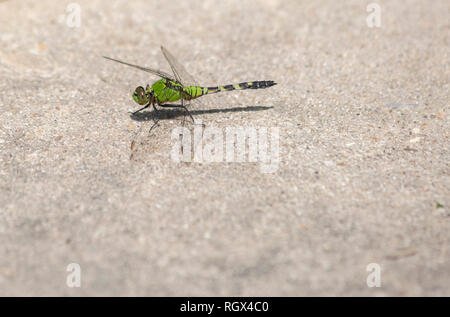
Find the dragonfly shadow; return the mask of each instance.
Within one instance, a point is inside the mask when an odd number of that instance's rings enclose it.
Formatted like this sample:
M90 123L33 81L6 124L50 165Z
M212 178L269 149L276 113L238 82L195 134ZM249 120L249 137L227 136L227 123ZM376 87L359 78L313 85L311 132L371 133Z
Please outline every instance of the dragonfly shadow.
M271 106L249 106L247 107L238 107L217 109L199 110L190 110L190 113L194 116L196 115L218 113L237 112L262 111L274 108ZM186 112L184 110L174 109L163 109L159 108L157 114L158 119L163 120L168 119L172 119L186 115ZM139 112L135 114L130 114L130 119L137 121L145 121L152 120L156 119L156 115L154 111L150 111L148 112Z

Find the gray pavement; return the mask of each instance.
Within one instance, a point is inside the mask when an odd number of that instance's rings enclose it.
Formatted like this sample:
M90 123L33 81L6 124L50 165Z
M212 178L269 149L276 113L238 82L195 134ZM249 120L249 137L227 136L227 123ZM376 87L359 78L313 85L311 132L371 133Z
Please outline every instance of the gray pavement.
M381 10L378 28L375 7L367 13L368 1L96 1L60 2L46 1L0 1L0 296L12 295L219 296L276 296L343 295L386 296L450 296L449 59L449 1L377 1ZM279 129L279 165L269 174L259 162L176 162L170 152L176 142L171 133L184 122L179 112L164 111L158 128L147 134L151 119L130 117L129 111L139 109L130 96L136 86L150 84L158 77L103 59L102 55L169 71L159 48L164 45L206 86L254 80L275 80L279 85L266 89L224 93L202 97L200 105L191 104L196 117L207 127L246 127ZM368 269L369 263L379 264L381 287L367 287ZM77 277L66 269L71 262L81 267L81 287L68 287L66 277Z

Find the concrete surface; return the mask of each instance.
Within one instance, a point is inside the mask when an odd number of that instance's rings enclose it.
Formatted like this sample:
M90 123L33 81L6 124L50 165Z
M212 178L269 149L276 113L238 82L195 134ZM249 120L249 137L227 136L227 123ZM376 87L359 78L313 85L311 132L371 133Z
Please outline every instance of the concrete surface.
M1 1L0 6L0 295L147 295L151 296L196 295L264 295L285 296L324 295L413 296L450 295L449 66L449 1L377 1L381 9L381 27L368 27L367 1L265 1L79 1L81 24L77 28L76 8L63 1ZM206 86L253 80L275 80L279 85L268 89L225 93L203 97L195 116L209 126L279 127L280 165L274 173L262 173L258 163L177 163L170 158L171 130L182 122L176 112L164 111L160 127L147 137L140 127L153 121L132 118L128 112L138 108L129 95L136 86L154 82L157 77L100 58L104 55L169 71L158 46L165 45ZM68 264L77 262L81 268L81 288L66 286ZM381 287L368 288L366 281L370 262L381 266ZM139 141L131 160L130 144L137 134Z

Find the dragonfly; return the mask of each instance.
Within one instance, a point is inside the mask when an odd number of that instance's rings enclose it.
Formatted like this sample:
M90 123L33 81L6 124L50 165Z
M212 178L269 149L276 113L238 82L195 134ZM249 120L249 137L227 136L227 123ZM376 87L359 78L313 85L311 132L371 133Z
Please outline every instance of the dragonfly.
M205 95L227 91L251 89L257 89L268 88L277 84L271 80L244 82L219 86L207 87L199 85L196 79L190 74L186 70L167 49L161 46L161 50L172 71L172 75L160 70L140 66L105 56L102 56L109 60L141 70L160 77L160 79L156 81L151 85L147 84L145 90L143 86L139 86L133 91L132 96L133 100L142 107L132 113L133 116L151 106L156 114L156 119L150 131L158 124L158 108L178 108L183 110L191 119L193 123L196 123L188 108L190 108L191 101ZM133 140L131 148L135 144ZM179 102L179 104L172 104L175 102Z

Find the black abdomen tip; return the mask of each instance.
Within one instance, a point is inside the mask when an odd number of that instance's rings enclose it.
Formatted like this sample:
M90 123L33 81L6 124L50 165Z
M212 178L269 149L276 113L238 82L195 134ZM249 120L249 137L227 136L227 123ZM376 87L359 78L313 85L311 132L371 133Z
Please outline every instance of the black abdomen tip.
M249 87L249 88L254 89L265 88L270 87L275 85L277 84L273 81L254 81L256 82L252 82L252 83Z

